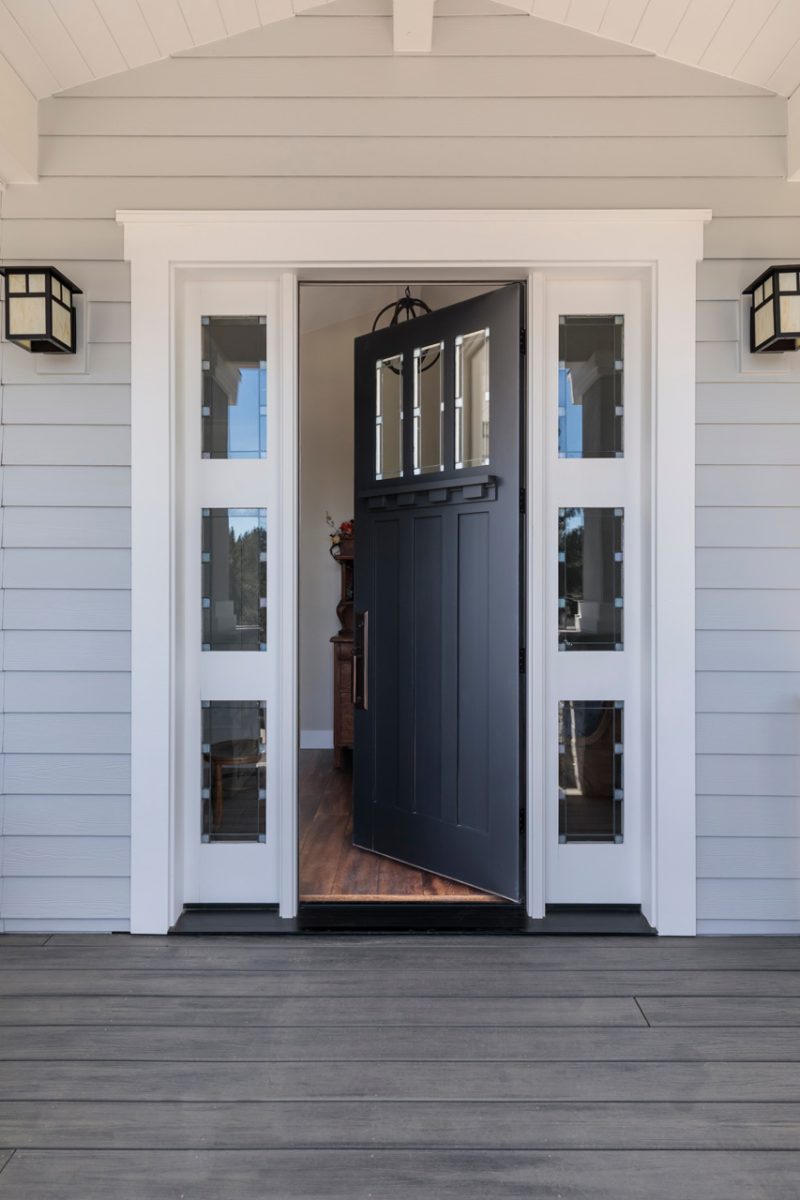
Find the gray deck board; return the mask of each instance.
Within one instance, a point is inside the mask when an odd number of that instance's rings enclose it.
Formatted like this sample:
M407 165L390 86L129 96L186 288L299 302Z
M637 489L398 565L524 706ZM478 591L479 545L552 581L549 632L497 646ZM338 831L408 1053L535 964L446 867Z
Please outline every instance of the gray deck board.
M418 1194L438 1200L530 1199L611 1200L800 1200L800 938L688 939L445 937L152 938L68 935L0 938L0 1146L0 1200L257 1200L404 1200Z
M324 971L221 971L143 971L120 968L74 970L68 969L10 969L0 972L0 997L29 996L126 996L270 998L391 998L399 996L446 998L453 994L453 971L433 963L426 968L415 967L408 970L367 968L357 972L342 966ZM653 996L800 997L800 971L616 970L539 970L526 966L510 966L501 971L483 967L468 967L458 971L458 992L461 997L500 998L649 997Z
M406 1200L417 1195L442 1200L485 1200L499 1196L506 1200L630 1200L673 1200L684 1196L702 1200L797 1200L800 1154L788 1152L647 1152L593 1151L562 1153L415 1150L407 1151L159 1151L143 1153L120 1151L19 1151L0 1178L0 1194L7 1200L187 1200L364 1200Z
M365 1025L261 1027L255 1039L251 1028L217 1026L130 1026L64 1025L0 1026L0 1060L57 1062L68 1060L194 1061L243 1062L453 1061L457 1062L506 1061L595 1063L600 1062L800 1062L800 1038L796 1027L749 1027L744 1035L740 1027L647 1027L425 1026Z
M594 1063L589 1071L584 1063L435 1062L413 1061L376 1063L358 1059L345 1063L248 1063L164 1062L158 1063L94 1062L88 1070L86 1062L27 1063L23 1073L16 1062L0 1062L0 1101L26 1100L59 1101L163 1102L178 1103L190 1096L195 1101L258 1103L268 1096L270 1101L459 1101L468 1096L471 1100L555 1102L658 1101L692 1102L747 1101L800 1103L800 1068L796 1062L730 1063Z

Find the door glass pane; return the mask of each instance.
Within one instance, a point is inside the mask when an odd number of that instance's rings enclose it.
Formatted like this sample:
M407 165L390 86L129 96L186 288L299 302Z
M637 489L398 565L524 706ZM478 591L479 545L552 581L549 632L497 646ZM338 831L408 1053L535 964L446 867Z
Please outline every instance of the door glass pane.
M624 328L622 316L570 316L560 317L559 345L559 456L570 458L616 458L623 456L623 352Z
M489 465L490 437L489 344L489 329L483 329L470 334L458 336L455 343L455 468Z
M560 508L559 513L559 650L623 650L623 510L608 508Z
M267 318L257 316L202 317L202 359L203 381L202 416L202 457L214 459L257 459L267 457Z
M415 475L437 472L443 470L442 451L442 424L443 418L442 369L444 342L414 350L413 466Z
M266 838L266 706L258 701L206 701L202 708L202 835L203 842L264 842Z
M623 703L614 701L580 701L559 701L559 841L563 843L588 842L606 842L621 843L623 839Z
M377 362L375 422L376 420L376 480L402 477L403 472L403 358L402 354Z
M267 542L266 509L237 509L216 508L202 510L202 561L203 651L266 651Z

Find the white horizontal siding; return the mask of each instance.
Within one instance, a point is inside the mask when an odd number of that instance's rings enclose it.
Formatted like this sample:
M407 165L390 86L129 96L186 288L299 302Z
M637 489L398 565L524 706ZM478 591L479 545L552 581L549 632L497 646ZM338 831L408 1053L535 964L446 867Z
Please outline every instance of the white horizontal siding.
M741 291L770 261L791 260L800 238L798 191L785 181L786 104L760 90L561 27L505 13L440 19L431 56L392 56L390 9L380 19L305 18L218 46L106 78L41 105L41 182L34 188L11 187L2 198L2 247L7 260L55 261L87 293L87 373L39 374L34 358L10 346L0 351L0 402L3 424L2 529L5 787L4 830L18 874L5 880L0 913L8 928L125 928L127 916L124 841L128 831L129 588L129 274L114 213L121 208L712 207L698 276L697 492L698 928L705 932L800 932L800 603L800 356L741 366ZM614 3L606 16L613 26L624 6Z
M6 713L19 712L130 712L130 673L126 671L100 671L96 662L86 670L50 670L38 672L4 670L4 703Z
M126 590L110 590L8 589L4 593L3 619L4 629L43 630L129 630L131 609L130 592Z
M9 795L4 796L2 833L10 837L40 837L44 834L54 837L128 837L130 830L130 804L127 795Z
M4 515L2 541L5 548L126 548L130 546L130 514L128 509L114 508L15 507L7 509Z

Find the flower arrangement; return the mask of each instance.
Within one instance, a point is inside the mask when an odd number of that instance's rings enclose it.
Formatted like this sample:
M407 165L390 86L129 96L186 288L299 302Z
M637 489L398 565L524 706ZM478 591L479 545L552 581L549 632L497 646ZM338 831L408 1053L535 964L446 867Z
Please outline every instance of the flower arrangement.
M335 557L344 553L352 554L352 545L354 533L354 523L352 519L343 521L338 526L328 511L326 512L326 522L332 531L329 535L330 539L330 553Z

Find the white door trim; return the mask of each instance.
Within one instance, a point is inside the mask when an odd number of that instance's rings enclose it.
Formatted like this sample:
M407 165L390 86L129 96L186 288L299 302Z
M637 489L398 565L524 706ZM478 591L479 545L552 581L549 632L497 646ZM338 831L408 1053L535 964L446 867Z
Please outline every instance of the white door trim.
M643 911L663 934L695 934L694 589L694 434L696 262L702 257L703 224L712 217L708 210L566 211L433 211L249 212L119 211L131 273L132 333L132 691L131 931L164 933L179 915L183 903L181 863L177 846L174 770L174 492L175 300L183 277L279 279L280 283L282 367L278 400L284 411L282 470L286 552L281 571L283 714L277 799L281 866L281 915L292 916L296 908L297 582L297 481L296 280L320 273L344 278L378 270L400 276L433 272L479 277L495 269L530 277L530 333L543 330L542 277L563 273L577 278L635 271L645 275L652 312L652 549L650 576L653 610L650 777L652 824ZM534 669L542 664L543 615L540 604L530 610L528 907L533 917L543 913L544 758L541 754L543 696ZM529 396L541 400L545 392L540 363L529 355ZM535 572L539 548L530 534L530 572Z

